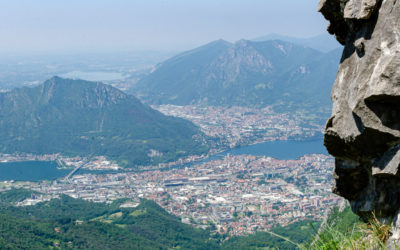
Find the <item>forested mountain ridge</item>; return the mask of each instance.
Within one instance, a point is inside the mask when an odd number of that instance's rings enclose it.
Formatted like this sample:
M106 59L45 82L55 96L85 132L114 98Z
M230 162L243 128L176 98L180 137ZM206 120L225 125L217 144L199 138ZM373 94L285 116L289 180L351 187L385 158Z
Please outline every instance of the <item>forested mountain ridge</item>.
M178 157L206 152L207 148L201 140L203 136L197 127L185 120L166 116L143 104L136 98L108 85L97 82L63 79L56 76L36 87L16 89L5 93L0 93L0 151L6 153L22 152L39 154L58 153L69 155L104 155L116 160L120 163L128 166L172 160ZM157 157L151 157L150 152L158 152Z
M270 105L287 109L303 109L318 106L330 107L329 97L330 93L330 87L336 76L337 66L340 56L340 50L334 50L328 53L324 53L311 48L277 40L264 41L260 42L241 40L233 44L219 40L190 51L185 52L170 59L158 65L154 71L139 81L130 91L146 102L154 104L174 104L179 105L200 104L228 106L233 105L263 107Z

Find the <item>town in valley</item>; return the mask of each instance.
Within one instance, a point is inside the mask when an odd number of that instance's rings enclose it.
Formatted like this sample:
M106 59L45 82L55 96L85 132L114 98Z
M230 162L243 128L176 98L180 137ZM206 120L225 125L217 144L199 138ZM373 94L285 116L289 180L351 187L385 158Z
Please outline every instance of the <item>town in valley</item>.
M343 203L343 199L331 193L332 179L331 175L334 164L332 157L320 154L310 154L295 160L280 160L265 156L239 155L227 155L223 158L196 163L190 166L184 165L160 169L144 171L120 171L113 173L97 173L96 170L116 170L116 165L102 156L90 161L79 157L63 159L63 162L75 167L84 164L84 168L93 171L85 174L77 173L71 176L51 181L28 182L16 181L5 181L0 184L0 190L4 191L13 188L20 188L31 189L42 194L33 196L29 199L20 201L18 205L31 205L57 197L61 194L95 202L110 202L127 197L128 201L121 206L135 206L139 204L140 199L149 199L154 201L171 213L181 218L182 222L204 228L212 226L217 232L233 235L244 235L258 231L265 231L275 226L284 226L302 220L321 220L328 209ZM42 156L42 160L56 159L54 155ZM9 155L2 155L2 160L13 158Z

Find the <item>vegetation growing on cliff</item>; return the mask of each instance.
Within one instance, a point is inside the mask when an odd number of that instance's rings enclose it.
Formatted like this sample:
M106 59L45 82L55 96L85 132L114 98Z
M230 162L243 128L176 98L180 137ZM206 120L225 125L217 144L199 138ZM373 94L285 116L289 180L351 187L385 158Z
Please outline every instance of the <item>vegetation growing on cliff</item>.
M299 244L298 241L283 234L277 234L273 232L269 232L274 236L277 237L284 241L292 246L284 245L283 249L292 249L294 248L304 250L312 249L321 250L358 249L387 249L387 242L391 233L391 225L382 223L372 214L368 216L368 224L361 221L358 216L353 213L349 206L342 211L337 208L335 208L325 222L322 223L320 228L318 229L314 227L314 234L308 242Z
M320 232L316 235L311 243L299 247L302 249L360 249L386 249L386 241L388 240L390 233L390 226L382 223L372 214L368 216L368 223L362 222L357 215L354 214L349 207L340 213L337 208L329 218L325 226L321 227Z

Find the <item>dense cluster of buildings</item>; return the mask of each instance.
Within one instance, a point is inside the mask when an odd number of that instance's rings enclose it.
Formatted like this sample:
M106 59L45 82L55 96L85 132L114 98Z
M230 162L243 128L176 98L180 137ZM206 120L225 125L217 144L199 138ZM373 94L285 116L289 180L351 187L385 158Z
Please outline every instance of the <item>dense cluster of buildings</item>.
M71 173L64 177L54 181L32 182L21 182L7 181L0 183L0 191L12 188L27 188L38 192L28 199L19 201L17 205L31 205L57 197L62 194L95 202L110 202L122 198L127 198L131 201L125 204L137 205L141 198L153 200L170 212L180 217L183 222L202 227L214 226L219 232L234 235L241 235L269 229L278 225L284 226L300 220L320 220L328 208L338 205L344 201L331 193L333 158L325 155L307 155L295 160L280 160L265 156L242 155L238 156L226 156L222 158L207 158L207 155L189 157L172 162L150 166L138 166L134 171L120 168L117 164L101 156L89 158L85 157L64 157L59 154L40 155L24 154L0 154L0 162L27 161L57 161L60 167L71 169ZM213 150L220 150L222 145L234 146L265 141L309 138L317 135L323 130L321 126L303 118L302 114L278 114L268 107L261 109L238 107L208 107L163 105L156 108L165 114L179 117L190 120L200 127L205 134L219 141ZM154 155L159 152L149 152Z
M308 155L296 160L280 160L262 156L252 156L248 155L232 156L228 155L221 159L207 161L189 167L185 166L161 170L154 170L139 172L123 172L108 174L97 174L93 173L83 174L78 173L67 179L61 179L51 182L8 182L1 185L2 190L12 187L19 187L28 188L45 194L29 200L26 205L34 204L41 199L47 199L61 194L96 202L109 202L121 198L129 198L134 202L142 198L153 200L170 212L182 218L183 222L203 227L215 225L218 231L235 235L241 235L268 229L277 225L284 226L300 220L320 220L328 208L338 205L343 200L332 194L330 188L332 180L331 174L333 166L333 159L325 155ZM103 169L102 165L109 163L103 159L97 159L88 163L94 168Z
M228 145L232 148L238 145L245 145L253 143L275 140L286 140L291 138L304 139L314 137L321 134L323 127L319 124L308 119L300 113L275 113L270 106L261 109L237 106L229 107L209 106L205 107L194 105L183 106L169 105L162 105L152 107L167 115L183 118L191 121L195 124L200 127L205 134L211 137L216 138L224 145Z

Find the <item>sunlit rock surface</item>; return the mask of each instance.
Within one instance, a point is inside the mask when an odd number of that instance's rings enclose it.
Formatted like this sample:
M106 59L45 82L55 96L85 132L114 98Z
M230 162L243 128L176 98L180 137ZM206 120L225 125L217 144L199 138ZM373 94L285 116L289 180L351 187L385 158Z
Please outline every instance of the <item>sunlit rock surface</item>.
M400 221L396 219L399 215L400 205L400 57L400 1L392 0L321 0L319 4L319 10L330 22L328 32L332 34L345 46L336 80L332 90L333 112L326 126L324 143L328 150L336 159L336 165L334 175L336 182L333 191L349 200L354 212L362 216L366 213L373 211L380 217L384 219L395 218L395 229L392 236L393 240L399 240Z

